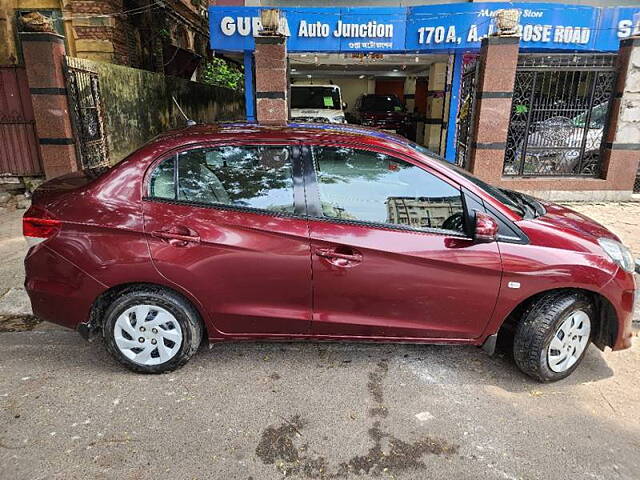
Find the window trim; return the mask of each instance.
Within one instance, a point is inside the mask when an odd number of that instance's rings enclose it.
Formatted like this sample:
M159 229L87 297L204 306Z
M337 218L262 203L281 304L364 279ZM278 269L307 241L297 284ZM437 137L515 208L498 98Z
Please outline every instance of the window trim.
M461 232L430 227L422 228L416 228L399 224L381 223L362 220L346 219L339 219L325 216L322 210L319 187L313 156L313 148L320 146L325 147L350 148L383 154L410 164L434 176L459 191L461 197L464 217L467 218L467 208L465 200L465 193L461 185L444 176L425 165L420 164L409 157L393 150L360 143L324 141L320 140L305 143L306 150L303 154L305 189L307 196L307 214L310 219L320 221L398 231L421 234L434 234L472 240L473 238L467 231Z
M184 145L173 148L159 155L150 163L145 172L142 187L142 201L188 206L218 210L235 211L290 218L306 218L306 200L304 194L304 182L302 176L302 155L300 142L286 142L274 140L270 141L245 143L239 140L235 141L202 142ZM249 147L261 147L278 146L290 148L292 154L291 165L293 189L293 213L282 212L252 207L239 206L231 204L199 202L178 199L179 163L179 154L193 150L197 150L219 148L228 146ZM151 196L151 181L153 174L161 163L172 158L174 159L174 198L167 198Z

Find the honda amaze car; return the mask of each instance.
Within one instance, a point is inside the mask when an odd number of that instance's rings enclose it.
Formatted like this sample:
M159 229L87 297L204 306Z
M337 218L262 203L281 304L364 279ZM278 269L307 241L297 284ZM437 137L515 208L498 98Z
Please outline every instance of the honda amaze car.
M478 345L493 353L498 332L512 332L514 360L522 371L543 382L565 378L580 364L589 343L618 350L630 347L634 296L633 257L612 232L572 210L519 193L494 188L403 138L363 127L309 124L284 127L264 127L247 124L213 126L199 125L164 133L109 170L77 172L48 181L34 192L32 207L24 214L24 234L31 245L26 258L26 285L35 316L78 330L85 338L101 335L110 354L136 372L155 373L173 370L188 361L204 338L211 342L234 340L357 340Z

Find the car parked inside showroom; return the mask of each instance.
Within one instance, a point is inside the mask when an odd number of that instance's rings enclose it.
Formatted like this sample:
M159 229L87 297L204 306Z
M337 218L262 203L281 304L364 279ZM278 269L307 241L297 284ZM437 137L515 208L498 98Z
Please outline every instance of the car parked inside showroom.
M614 233L573 210L520 193L495 188L400 136L358 126L313 124L281 127L248 124L194 125L162 134L110 169L78 171L46 182L34 191L32 207L23 215L24 234L31 245L25 260L26 286L34 312L39 318L76 329L86 338L102 337L109 352L128 368L145 374L169 371L185 364L203 341L280 340L324 340L435 343L475 345L493 353L498 335L512 333L514 361L523 372L543 382L564 378L576 369L590 344L619 351L630 346L635 289L633 256Z
M308 123L335 123L339 124L346 123L344 109L346 105L342 100L340 87L336 85L291 85L290 91L291 95L291 108L290 117L293 122Z
M359 96L355 103L354 108L349 117L350 123L376 128L392 133L396 133L406 137L410 127L410 121L409 116L405 107L397 96L384 94L364 94Z

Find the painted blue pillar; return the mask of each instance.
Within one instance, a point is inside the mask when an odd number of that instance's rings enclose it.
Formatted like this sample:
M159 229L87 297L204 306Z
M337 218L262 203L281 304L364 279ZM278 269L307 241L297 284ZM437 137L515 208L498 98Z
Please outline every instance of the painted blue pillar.
M244 53L244 73L245 101L245 109L247 122L256 122L255 109L254 75L253 58L253 51L247 50Z
M459 107L459 98L462 74L463 58L463 53L455 53L454 56L449 110L449 117L447 123L447 136L445 150L445 159L454 164L456 156L456 144L457 122L457 118Z

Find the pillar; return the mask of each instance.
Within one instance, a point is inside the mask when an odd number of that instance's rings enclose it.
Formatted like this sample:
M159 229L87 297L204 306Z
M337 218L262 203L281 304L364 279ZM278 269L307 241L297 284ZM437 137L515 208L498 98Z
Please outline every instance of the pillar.
M452 65L451 86L450 90L448 119L447 123L446 144L444 156L449 162L454 163L456 158L456 144L457 124L456 124L460 103L460 95L463 61L464 57L462 53L455 53Z
M368 79L367 82L367 94L375 94L376 86L376 82L375 78L373 79Z
M244 51L243 56L244 62L244 75L245 97L245 109L247 122L256 122L255 107L254 75L254 70L253 55L251 51Z
M621 41L617 59L617 81L613 91L609 127L606 131L602 153L602 175L610 185L610 189L631 193L632 192L640 157L640 36L636 36Z
M501 180L509 125L519 48L519 36L491 36L482 40L479 62L478 82L476 88L476 97L475 116L473 120L469 168L472 173L489 182L497 183Z
M70 116L63 66L65 53L64 38L54 33L20 33L26 73L29 85L43 167L46 177L51 178L78 170L73 131Z
M436 153L440 153L441 146L443 122L445 117L446 85L447 63L434 63L430 65L428 80L427 101L424 141L425 146Z
M289 115L288 100L288 78L286 37L279 35L277 36L256 36L254 57L255 63L256 116L258 123L268 125L283 125L287 123Z
M416 82L416 77L410 76L406 76L404 84L404 99L406 108L408 113L415 113L415 104Z

